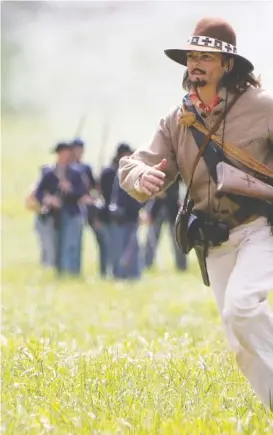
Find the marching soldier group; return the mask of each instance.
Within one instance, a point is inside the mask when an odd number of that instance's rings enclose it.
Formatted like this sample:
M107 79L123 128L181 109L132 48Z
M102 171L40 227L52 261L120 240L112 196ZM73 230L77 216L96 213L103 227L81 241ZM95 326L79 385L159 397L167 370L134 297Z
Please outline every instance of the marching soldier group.
M180 204L179 193L179 186L182 181L178 179L164 194L144 203L139 203L120 187L117 173L120 159L133 153L131 147L126 143L119 143L114 156L108 167L103 168L99 176L95 179L91 166L83 162L84 142L80 139L76 139L70 142L61 142L54 147L53 151L56 155L56 163L52 165L46 165L41 167L40 177L26 199L26 207L35 212L35 229L37 233L40 249L40 260L43 267L55 268L60 274L80 275L81 271L82 255L82 241L84 228L89 227L92 231L97 242L100 274L102 278L111 277L118 279L140 279L144 269L149 268L153 265L163 222L168 222L173 246L176 268L180 270L187 270L186 255L179 251L175 243L174 232L174 222ZM147 238L142 248L139 239L140 223L144 221L148 223Z

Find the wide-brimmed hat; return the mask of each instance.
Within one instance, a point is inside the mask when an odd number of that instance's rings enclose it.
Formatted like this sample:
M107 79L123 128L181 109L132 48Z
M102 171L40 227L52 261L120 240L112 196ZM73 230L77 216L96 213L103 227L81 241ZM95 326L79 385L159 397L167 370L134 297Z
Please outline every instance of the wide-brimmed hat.
M253 64L246 58L238 54L236 44L236 34L231 25L221 18L202 18L197 24L192 34L188 39L187 43L180 49L168 49L164 51L169 58L178 63L185 66L187 65L187 51L216 52L232 55L235 61L235 66L244 66L244 68L250 72L254 69Z

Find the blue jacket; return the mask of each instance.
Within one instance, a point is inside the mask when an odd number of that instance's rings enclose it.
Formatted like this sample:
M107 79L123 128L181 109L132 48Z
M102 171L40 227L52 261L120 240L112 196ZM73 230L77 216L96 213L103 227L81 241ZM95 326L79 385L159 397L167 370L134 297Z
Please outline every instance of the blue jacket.
M116 171L113 167L110 166L103 169L100 176L100 186L101 192L107 206L110 204L112 191L114 179L115 179Z
M111 195L114 181L116 173L116 169L114 167L110 166L103 169L100 176L99 182L101 193L103 197L104 201L104 205L100 208L99 213L99 218L102 222L106 223L110 223L110 216L109 207L111 200Z
M123 223L138 222L139 210L145 205L140 203L132 197L124 190L120 187L118 175L116 174L114 179L111 197L111 204L110 208L113 219L116 214Z
M61 198L62 204L62 208L72 215L79 214L81 210L78 204L79 199L87 193L87 189L82 179L81 175L79 171L68 166L65 171L66 171L66 179L71 183L72 187L71 192L65 193L60 191L59 186L59 179L56 173L56 165L47 170L42 176L37 186L35 196L38 202L42 205L44 197L47 194L56 195Z
M88 190L94 189L96 185L95 178L94 178L91 166L85 163L81 162L76 162L71 165L71 167L74 169L78 170L81 174L84 182L86 183Z

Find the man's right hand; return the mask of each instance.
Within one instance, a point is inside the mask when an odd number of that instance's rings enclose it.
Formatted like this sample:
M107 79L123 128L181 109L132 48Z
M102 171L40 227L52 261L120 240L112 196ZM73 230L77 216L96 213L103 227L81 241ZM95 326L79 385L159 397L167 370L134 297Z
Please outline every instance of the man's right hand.
M45 205L45 206L59 209L61 207L61 203L60 199L56 196L55 195L51 195L47 194L47 196L46 194L43 201L43 205Z
M52 200L52 207L58 209L60 209L62 204L60 198L56 197L58 196L53 195Z
M158 193L162 189L166 175L164 171L167 167L167 160L163 158L160 163L152 167L147 166L145 170L140 177L138 181L138 186L137 190L141 193L143 193L149 196L152 196Z

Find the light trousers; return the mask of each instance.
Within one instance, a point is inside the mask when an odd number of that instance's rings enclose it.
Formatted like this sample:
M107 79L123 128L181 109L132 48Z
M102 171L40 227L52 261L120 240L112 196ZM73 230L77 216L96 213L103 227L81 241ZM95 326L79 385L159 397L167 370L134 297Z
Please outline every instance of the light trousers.
M273 313L266 299L273 288L273 238L270 227L265 218L261 217L247 225L242 225L232 230L228 241L219 247L211 248L207 260L208 271L211 283L221 315L229 344L235 352L238 365L252 386L257 395L265 405L273 410Z

